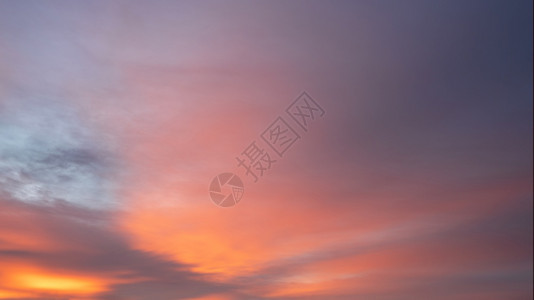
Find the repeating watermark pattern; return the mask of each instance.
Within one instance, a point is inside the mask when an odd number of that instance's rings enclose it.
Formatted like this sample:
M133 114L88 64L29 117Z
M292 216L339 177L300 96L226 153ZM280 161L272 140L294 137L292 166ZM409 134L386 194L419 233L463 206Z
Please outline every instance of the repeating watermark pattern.
M289 118L282 115L278 116L260 135L261 139L274 153L273 155L260 143L254 140L235 158L237 162L237 167L243 170L246 177L250 177L254 183L258 182L261 177L297 142L301 139L301 134L294 128L299 128L300 131L308 132L310 124L314 121L324 116L325 111L308 93L304 92L297 97L285 111ZM223 207L228 207L233 206L240 201L244 192L244 186L240 178L236 175L232 173L223 173L214 178L210 185L210 195L213 202L217 205ZM230 186L232 191L222 192L222 187Z

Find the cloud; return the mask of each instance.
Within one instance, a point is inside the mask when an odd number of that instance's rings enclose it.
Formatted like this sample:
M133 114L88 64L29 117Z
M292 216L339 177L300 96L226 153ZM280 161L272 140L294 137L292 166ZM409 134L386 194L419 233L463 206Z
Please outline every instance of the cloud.
M37 202L66 201L89 207L110 207L114 205L113 190L113 181L117 172L117 165L112 153L112 149L88 126L74 108L63 101L38 95L18 96L3 102L0 111L0 186L14 198L28 202Z
M212 293L227 291L231 289L231 285L211 282L202 275L189 271L190 266L173 261L160 255L133 249L124 235L113 229L112 213L64 204L62 206L57 204L44 206L23 203L5 196L0 201L2 209L0 216L0 279L0 290L12 292L28 292L35 295L29 298L41 299L56 293L61 297L76 297L85 291L79 286L95 286L99 288L87 290L92 294L96 293L100 299L116 299L122 297L128 299L145 299L153 297L180 298L195 297ZM24 243L20 243L19 237L42 239L46 244L35 244L31 247ZM58 282L69 280L76 283L72 290L54 285L54 280ZM33 221L15 226L16 220L21 219ZM36 286L36 278L42 278L43 286ZM20 278L34 278L28 283Z

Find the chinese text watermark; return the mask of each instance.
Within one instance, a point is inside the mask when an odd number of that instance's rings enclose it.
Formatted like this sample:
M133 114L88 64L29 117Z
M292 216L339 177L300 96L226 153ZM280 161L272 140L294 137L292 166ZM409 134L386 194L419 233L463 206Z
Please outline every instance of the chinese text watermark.
M250 178L256 183L290 148L302 138L302 135L308 132L311 123L325 115L325 111L308 93L303 92L287 107L285 111L287 115L279 115L260 135L262 142L258 143L257 140L253 140L239 155L235 157L237 166L241 169L245 176ZM242 198L244 191L244 186L241 180L236 174L230 173L222 173L214 178L210 185L210 196L212 200L216 205L224 207L229 207L238 203ZM223 192L222 187L230 188ZM264 147L263 143L269 147Z

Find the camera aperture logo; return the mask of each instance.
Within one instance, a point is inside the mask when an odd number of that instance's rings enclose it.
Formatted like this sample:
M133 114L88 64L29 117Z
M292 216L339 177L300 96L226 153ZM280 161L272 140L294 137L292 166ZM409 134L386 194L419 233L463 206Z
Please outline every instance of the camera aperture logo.
M280 115L260 134L261 140L261 144L254 140L236 157L237 167L242 168L246 176L251 178L255 184L285 153L307 133L310 125L315 120L324 116L325 111L308 93L304 92L289 105L285 111L290 118ZM215 204L222 207L230 207L236 205L242 198L244 191L244 187L243 183L239 177L232 173L222 173L214 178L211 182L210 187L210 197ZM270 151L261 145L265 144L273 151Z
M212 181L210 185L210 196L212 200L216 205L224 207L228 207L233 206L238 203L241 199L243 195L244 191L244 187L243 183L240 178L236 175L232 173L222 173L215 177Z

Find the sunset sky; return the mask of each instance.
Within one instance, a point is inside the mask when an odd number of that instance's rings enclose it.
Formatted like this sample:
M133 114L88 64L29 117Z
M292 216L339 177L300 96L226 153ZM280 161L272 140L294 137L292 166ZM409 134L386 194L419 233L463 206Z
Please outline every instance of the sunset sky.
M219 300L448 300L528 300L533 296L533 144L532 1L447 0L275 1L118 1L32 1L0 0L0 299ZM244 195L234 207L220 207L210 199L210 182L221 173L233 173L244 182ZM300 137L280 157L261 137L279 117ZM256 180L237 160L253 142L276 161ZM304 91L320 107L303 128L285 111ZM232 191L227 184L221 193Z

